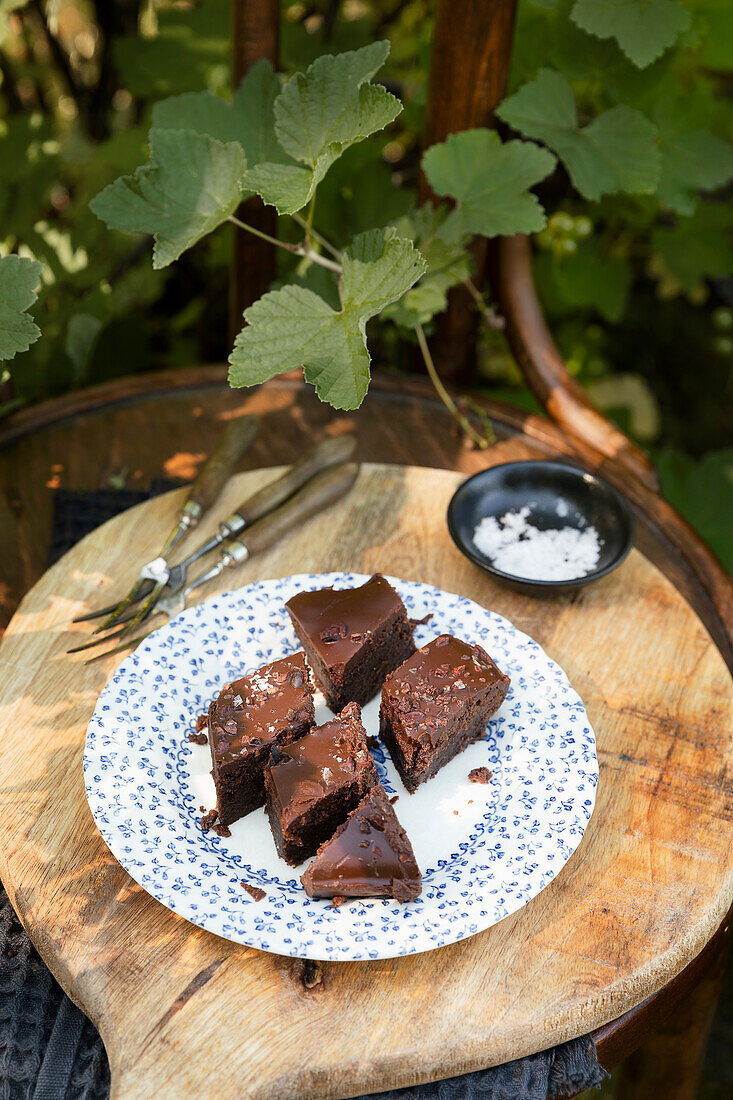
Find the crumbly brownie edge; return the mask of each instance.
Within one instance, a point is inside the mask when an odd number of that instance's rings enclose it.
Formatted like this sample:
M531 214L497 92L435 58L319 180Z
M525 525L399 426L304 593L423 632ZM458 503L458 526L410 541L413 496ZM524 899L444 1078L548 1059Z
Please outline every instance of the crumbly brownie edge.
M414 764L409 764L405 756L399 734L399 717L390 705L383 700L380 707L380 736L389 750L393 762L407 790L412 794L420 784L428 780L470 744L482 737L489 719L499 709L507 694L509 682L504 680L491 682L485 693L471 701L461 714L455 716L451 724L453 731L447 734L443 743L427 758L420 759Z

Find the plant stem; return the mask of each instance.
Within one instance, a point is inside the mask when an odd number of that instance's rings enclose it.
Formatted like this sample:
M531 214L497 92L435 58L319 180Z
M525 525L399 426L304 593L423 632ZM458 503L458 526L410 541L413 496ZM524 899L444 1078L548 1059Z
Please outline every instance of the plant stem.
M305 235L304 246L306 249L310 249L310 240L313 222L316 198L316 190L314 191L308 207L305 229Z
M463 284L468 291L483 316L488 327L494 330L501 331L505 328L504 318L494 310L491 306L487 304L482 295L471 279L467 278Z
M422 326L418 324L415 330L422 355L431 381L437 393L451 414L458 422L463 430L480 449L484 449L489 446L489 441L479 433L475 429L468 419L458 408L443 384L436 369Z
M301 244L297 245L282 241L240 220L233 215L229 215L228 220L238 227L266 241L291 253L305 258L331 271L341 274L342 270L341 265L324 257Z
M340 261L341 257L340 251L320 233L311 227L310 232L310 236L336 259ZM307 227L307 222L298 212L292 215L293 220L304 229Z

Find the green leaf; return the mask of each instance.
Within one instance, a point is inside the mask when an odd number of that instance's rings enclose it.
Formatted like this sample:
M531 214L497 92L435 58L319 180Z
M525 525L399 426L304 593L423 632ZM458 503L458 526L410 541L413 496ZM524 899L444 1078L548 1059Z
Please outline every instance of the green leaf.
M685 290L694 290L706 278L721 278L733 275L733 246L730 241L733 228L733 213L728 204L704 202L699 204L694 214L689 217L678 217L676 227L660 227L652 235L652 247L659 252L666 268Z
M436 194L454 198L457 204L439 230L440 237L448 243L456 243L478 233L488 237L540 230L547 221L538 200L527 189L552 173L556 162L554 157L536 145L520 141L511 141L503 144L495 132L487 129L474 129L451 135L445 143L431 146L423 158L423 171Z
M543 252L538 259L537 268L541 268L541 281L549 280L552 284L550 293L556 304L562 307L562 312L575 311L579 308L594 308L609 322L619 322L625 313L632 277L631 267L627 261L606 251L601 240L593 238L580 244L573 255L555 257Z
M282 150L276 138L274 124L274 103L281 90L281 81L268 61L263 59L257 62L243 78L230 103L221 97L208 92L192 92L162 100L154 105L152 113L152 127L158 130L167 129L190 130L223 143L238 142L244 151L248 169L266 162L287 163L291 160Z
M665 448L655 457L664 495L678 509L718 555L728 570L733 572L733 448L710 452L697 462L674 448Z
M67 329L65 349L74 366L75 379L79 382L83 379L96 341L102 327L103 323L97 316L84 312L75 314L70 320Z
M733 176L733 148L706 128L693 129L685 124L684 103L664 100L653 114L660 133L660 149L662 158L661 177L656 193L663 203L679 214L692 214L696 206L698 190L713 190L726 184Z
M618 106L600 114L587 126L580 128L571 85L561 74L549 69L542 69L534 81L529 82L496 109L499 117L526 136L542 141L556 152L565 165L575 186L585 198L596 201L606 192L653 193L659 182L660 170L660 154L656 144L657 129L641 112L625 106Z
M280 213L293 213L305 206L335 160L349 147L392 122L402 110L400 102L383 88L368 82L389 54L389 43L375 42L359 50L317 58L305 74L299 73L289 80L274 103L275 132L282 148L292 160L283 157L276 163L265 162L247 171L246 185L259 193L265 202L275 206Z
M577 0L570 16L579 27L602 39L614 37L624 52L638 68L646 67L664 52L690 24L690 16L683 6L675 0Z
M247 165L241 147L235 142L224 144L190 130L151 130L150 137L151 160L130 176L121 177L98 194L90 204L91 210L110 227L132 232L152 233L155 237L153 265L157 269L169 264L195 243L222 223L238 206L241 194L240 181Z
M36 290L44 267L41 263L12 254L0 258L0 361L10 360L19 352L25 351L40 337L41 332L30 316L25 312L37 299Z
M448 291L472 275L472 260L469 252L462 247L448 244L437 235L445 222L448 212L444 207L433 207L430 203L425 205L397 221L395 228L400 237L409 237L420 248L428 267L420 282L384 310L382 316L402 328L413 329L420 325L426 325L433 317L446 309Z
M237 337L230 359L230 384L235 387L258 384L284 371L303 367L306 380L314 385L319 397L339 409L355 409L361 404L370 383L370 360L365 337L366 322L409 289L425 271L425 262L410 241L397 237L392 229L370 231L357 237L343 254L343 270L340 289L341 309L336 311L318 295L303 287L290 285L265 295L245 311L246 326Z
M315 227L338 248L346 247L353 236L372 228L380 228L395 222L413 208L415 203L415 192L407 187L399 187L395 184L392 171L382 157L384 140L375 136L351 147L332 167L319 187L315 216ZM410 236L411 234L398 231L400 236Z

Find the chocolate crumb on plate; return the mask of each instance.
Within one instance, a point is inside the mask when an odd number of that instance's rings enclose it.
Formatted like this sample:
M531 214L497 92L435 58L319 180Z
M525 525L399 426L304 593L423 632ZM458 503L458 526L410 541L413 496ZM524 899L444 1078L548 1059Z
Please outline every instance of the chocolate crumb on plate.
M218 810L215 808L205 813L201 819L200 824L203 831L207 831L213 827L218 819Z
M399 795L396 794L388 799L391 805L394 805L399 798Z
M202 746L208 744L208 738L205 733L193 732L188 732L188 741Z
M486 766L481 766L470 770L468 777L471 782L486 784L490 782L493 773Z
M195 727L196 733L200 733L205 728L207 728L208 724L208 712L200 714L196 720Z
M212 827L219 837L223 837L226 838L231 836L231 831L226 824L219 822Z
M240 885L252 898L256 902L263 900L267 895L265 891L259 887L254 886L243 880L240 881Z
M337 895L332 898L330 905L330 908L335 909L339 907L343 904L348 900L346 896L341 895Z
M420 625L426 625L431 621L433 617L433 613L428 613L420 619L416 619L410 618L409 621L410 625L413 629Z

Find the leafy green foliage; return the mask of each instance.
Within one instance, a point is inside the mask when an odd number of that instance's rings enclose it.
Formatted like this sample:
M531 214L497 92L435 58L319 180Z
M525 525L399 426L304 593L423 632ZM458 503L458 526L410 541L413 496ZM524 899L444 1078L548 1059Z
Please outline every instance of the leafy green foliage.
M151 160L132 176L122 177L103 190L90 204L92 210L111 228L153 234L155 238L153 267L160 268L166 266L228 218L238 206L241 194L240 183L245 167L245 159L240 144L233 142L223 144L191 130L151 130L150 139Z
M663 493L698 531L702 532L709 545L719 556L728 570L733 573L733 448L728 448L712 452L697 462L678 450L666 448L655 457Z
M281 82L268 60L259 61L249 70L234 93L231 102L209 92L193 92L171 97L156 103L152 111L152 128L190 130L223 143L238 142L246 155L248 169L270 160L286 159L276 139L273 127L273 112L275 101L281 89Z
M503 144L495 131L477 129L451 135L445 143L433 145L423 157L423 169L432 188L440 196L450 196L456 200L456 206L438 230L438 235L447 243L456 243L476 234L490 236L536 231L545 225L545 215L537 199L527 190L552 172L556 159L534 144L514 141Z
M26 312L37 299L36 291L41 275L42 267L40 263L14 255L0 257L0 362L12 359L19 352L26 351L41 334L37 326Z
M678 213L688 215L694 213L699 189L711 191L723 186L733 178L733 148L706 128L694 129L687 124L682 103L664 101L654 113L660 134L659 146L662 158L660 181L656 192L661 202Z
M496 110L503 120L526 136L542 141L558 155L565 165L576 188L588 199L597 200L604 194L618 192L653 193L660 178L660 154L655 144L656 128L640 111L624 106L615 107L601 113L585 127L580 127L571 85L561 74L549 69L542 69L535 80L525 85Z
M370 359L365 336L366 322L411 287L424 272L425 262L409 240L397 237L393 230L372 230L357 237L343 254L343 270L340 289L341 309L337 310L312 291L291 285L267 294L245 311L246 326L238 336L230 360L230 383L234 386L250 386L266 380L281 372L303 366L305 378L314 385L319 397L339 409L357 409L366 394L370 377Z
M376 42L359 50L317 59L304 74L298 73L288 82L274 102L275 134L286 157L275 162L265 161L247 172L247 185L281 213L291 214L303 208L310 200L316 187L331 166L346 149L386 126L396 118L402 108L400 102L383 88L368 83L389 55L389 43Z
M594 309L608 322L618 322L624 314L628 297L632 275L631 268L627 261L606 251L601 241L595 237L581 243L572 254L565 256L539 256L536 266L537 275L546 305L550 297L555 312L561 313L586 308Z
M627 56L640 68L646 67L664 52L690 24L690 15L677 0L577 0L571 12L573 21L585 30L603 39L613 37Z
M667 269L685 290L693 290L706 278L730 276L733 272L733 212L727 204L702 203L691 216L678 218L676 226L666 226L656 229L652 235L652 246L660 254Z
M451 245L442 240L438 234L444 225L448 213L444 207L426 205L397 221L395 229L400 236L410 238L420 250L427 266L426 273L417 285L408 290L401 298L386 308L381 316L404 329L410 330L429 323L435 315L443 312L447 304L447 294L450 289L469 278L472 273L471 255L461 245Z

